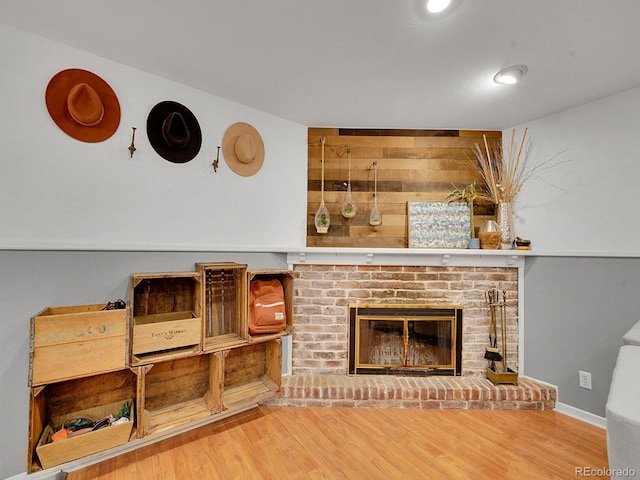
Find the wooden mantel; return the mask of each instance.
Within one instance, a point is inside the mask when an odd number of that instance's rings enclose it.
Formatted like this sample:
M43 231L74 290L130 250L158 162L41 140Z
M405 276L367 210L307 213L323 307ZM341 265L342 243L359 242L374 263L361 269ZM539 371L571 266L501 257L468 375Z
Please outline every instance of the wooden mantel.
M310 247L287 252L287 261L288 265L303 264L351 265L399 265L434 266L442 265L475 267L479 266L496 267L513 267L523 270L525 256L531 255L531 251L511 250L455 249L417 249L377 248L316 248Z

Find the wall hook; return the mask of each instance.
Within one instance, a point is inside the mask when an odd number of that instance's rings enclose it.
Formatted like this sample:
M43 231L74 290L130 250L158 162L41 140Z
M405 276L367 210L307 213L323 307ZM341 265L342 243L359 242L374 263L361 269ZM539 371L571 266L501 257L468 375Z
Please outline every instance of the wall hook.
M215 173L216 172L219 165L219 160L220 146L217 146L217 156L215 160L214 160L212 164Z
M129 145L128 149L130 153L130 158L133 158L134 153L136 150L134 143L135 141L135 137L136 127L132 127L132 137L130 147Z

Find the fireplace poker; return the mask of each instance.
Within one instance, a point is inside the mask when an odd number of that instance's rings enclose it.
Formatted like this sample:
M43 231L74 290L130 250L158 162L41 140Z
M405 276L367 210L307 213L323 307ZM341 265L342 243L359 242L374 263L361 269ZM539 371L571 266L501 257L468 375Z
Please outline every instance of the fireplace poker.
M485 297L490 310L490 315L491 317L489 329L489 342L490 346L485 348L485 354L484 358L491 361L491 367L495 372L496 368L496 362L501 362L503 358L497 347L496 304L497 304L499 292L495 289L492 289L485 292Z
M504 373L508 372L507 359L507 353L506 330L506 290L503 290L502 295L502 301L499 306L500 310L501 322L502 352L503 362L503 371Z

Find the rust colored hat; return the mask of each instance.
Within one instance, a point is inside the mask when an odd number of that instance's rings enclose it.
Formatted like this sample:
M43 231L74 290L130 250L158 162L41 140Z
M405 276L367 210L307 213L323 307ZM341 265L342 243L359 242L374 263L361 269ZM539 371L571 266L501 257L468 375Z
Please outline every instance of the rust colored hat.
M120 124L120 106L116 95L109 85L101 78L93 73L82 69L66 69L58 73L51 78L46 89L45 97L47 108L51 117L61 130L70 136L78 140L91 143L104 141L114 134Z
M166 160L175 163L186 163L193 159L199 152L202 140L200 126L195 116L188 108L181 104L173 101L163 101L154 106L147 117L147 134L150 142L155 151Z
M251 176L258 172L264 161L265 150L263 141L258 131L252 126L246 123L239 122L230 126L225 132L222 143L222 147L224 158L230 169L240 176Z

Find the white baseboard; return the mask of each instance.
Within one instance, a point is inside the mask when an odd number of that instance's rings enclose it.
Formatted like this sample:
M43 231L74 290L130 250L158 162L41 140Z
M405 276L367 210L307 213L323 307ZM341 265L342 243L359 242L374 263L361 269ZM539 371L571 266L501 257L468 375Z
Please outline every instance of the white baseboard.
M566 415L570 416L603 429L606 429L606 418L602 417L566 404L557 401L555 410Z
M56 480L64 478L66 475L60 470L50 470L46 471L43 471L30 474L24 472L8 478L5 480Z
M555 410L559 412L603 429L606 429L606 418L602 417L561 402L559 400L559 390L557 386L541 380L523 375L520 377L526 378L549 387L555 388L557 395Z

